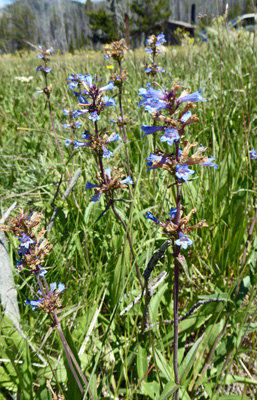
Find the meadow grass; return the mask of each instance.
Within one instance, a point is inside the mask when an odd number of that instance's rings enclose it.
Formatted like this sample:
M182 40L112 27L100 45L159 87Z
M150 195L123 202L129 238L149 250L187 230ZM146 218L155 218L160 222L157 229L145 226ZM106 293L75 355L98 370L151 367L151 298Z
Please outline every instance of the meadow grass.
M169 386L174 380L172 365L173 330L171 325L161 324L152 329L151 343L147 335L141 336L140 327L144 304L139 303L123 316L118 315L140 292L125 233L110 211L96 223L104 208L104 201L94 204L85 190L86 181L94 182L96 169L92 155L82 149L75 152L64 146L64 140L71 135L61 127L65 120L63 108L76 106L76 102L66 84L68 76L71 72L96 75L106 84L110 79L112 61L104 62L102 52L85 52L72 55L54 54L51 64L53 68L48 80L53 86L51 97L54 122L65 158L71 160L67 166L63 166L57 148L49 117L45 96L35 94L36 89L44 87L43 79L35 70L37 60L34 54L24 54L22 58L10 56L0 58L1 83L0 90L0 134L1 152L0 163L1 185L0 190L1 210L6 209L16 200L20 208L35 209L44 213L46 227L56 205L61 208L49 238L54 246L48 261L47 282L64 282L67 288L63 297L65 309L71 312L63 322L64 333L71 347L78 353L86 336L93 318L98 315L87 339L84 352L78 358L95 398L140 399L170 398L172 392ZM217 171L197 169L197 178L183 187L183 205L187 211L197 207L197 220L205 219L210 226L193 234L194 244L185 255L188 268L181 267L179 305L181 315L201 299L222 297L227 303L213 303L203 306L179 325L179 365L187 357L180 368L182 375L180 397L184 399L216 399L231 391L236 396L232 383L244 383L240 397L223 397L234 399L253 399L257 380L253 365L256 353L256 321L250 319L256 308L256 227L250 242L245 260L243 255L250 225L255 215L256 197L256 165L250 163L249 152L256 144L257 93L255 40L242 32L232 36L217 26L217 31L207 44L190 45L186 43L181 47L168 47L160 61L166 73L157 78L160 87L171 88L172 82L187 79L186 85L192 92L202 88L203 95L209 102L197 105L198 123L190 127L189 139L208 147L208 157L214 155L219 166ZM11 360L0 365L0 386L3 390L0 398L14 398L12 394L18 392L22 399L50 399L51 395L46 386L46 379L50 379L53 388L68 399L80 399L61 351L59 338L54 331L44 342L50 323L40 311L32 311L22 304L37 289L33 278L15 274L18 291L22 329L46 362L45 367L3 316L1 324L2 335L0 342L2 358ZM117 209L130 228L138 265L142 273L156 248L166 239L144 216L150 209L158 218L175 205L175 190L173 186L164 193L168 177L165 172L158 173L154 190L152 172L146 172L146 158L152 150L152 139L142 137L141 125L152 123L149 115L137 106L139 102L138 88L147 86L148 79L142 68L146 56L142 49L127 53L123 68L130 73L123 94L124 111L132 120L127 129L130 162L134 183L131 219L129 203L119 203ZM173 319L172 293L173 279L173 257L170 253L155 267L154 276L165 269L169 275L150 301L151 323ZM60 195L53 201L58 184L62 176L61 195L68 185L68 168L72 176L80 166L82 173L74 191L80 211L71 195L63 202ZM125 165L124 144L119 144L110 165ZM111 126L109 120L118 110L112 110L101 116L100 127ZM9 247L11 260L15 266L17 239L10 237ZM212 358L208 359L215 340L226 323L226 328L216 346ZM34 76L30 82L15 81L15 76ZM239 284L239 294L235 300L233 293ZM167 147L158 140L158 147L165 151ZM211 364L201 375L207 360ZM251 377L243 372L242 361ZM246 338L240 343L247 326ZM89 128L85 120L83 128Z

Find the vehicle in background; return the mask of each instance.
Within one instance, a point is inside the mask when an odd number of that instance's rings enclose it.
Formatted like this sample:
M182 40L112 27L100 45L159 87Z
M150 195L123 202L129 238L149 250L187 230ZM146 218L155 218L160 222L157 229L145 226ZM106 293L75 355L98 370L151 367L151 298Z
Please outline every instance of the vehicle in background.
M250 14L245 14L241 16L239 16L233 19L227 24L227 28L230 29L237 29L235 30L242 28L247 31L252 32L257 28L257 14L252 13Z

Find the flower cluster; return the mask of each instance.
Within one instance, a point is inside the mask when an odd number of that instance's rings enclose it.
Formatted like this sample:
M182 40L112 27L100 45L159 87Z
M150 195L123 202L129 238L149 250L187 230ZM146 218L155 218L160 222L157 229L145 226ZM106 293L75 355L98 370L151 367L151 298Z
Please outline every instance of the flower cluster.
M104 58L106 60L110 58L113 58L115 61L120 62L124 56L125 52L128 51L128 48L125 43L125 39L121 39L120 41L114 41L110 44L109 44L104 47L106 54Z
M49 239L44 238L45 230L39 230L39 225L44 215L35 212L30 215L21 210L21 213L14 218L10 218L8 225L1 225L0 230L10 231L21 241L17 252L20 258L17 262L16 267L18 271L25 270L36 275L44 276L47 272L42 266L46 257L47 257L52 248L52 246L48 240Z
M104 96L104 92L114 89L114 82L109 82L106 86L99 88L93 83L93 79L90 74L83 76L80 74L75 76L79 76L79 82L77 79L67 84L68 85L78 99L79 106L85 108L81 110L73 110L73 119L85 114L89 114L89 118L94 122L100 118L98 114L103 111L107 107L116 106L115 99ZM79 92L75 92L73 89L79 84L82 85L84 89Z
M83 141L77 140L73 141L68 139L66 139L65 144L66 146L73 145L74 150L75 149L83 147L86 147L94 151L101 156L108 159L114 154L109 150L105 147L110 143L116 141L120 141L122 140L120 136L116 133L114 131L108 138L108 135L104 134L106 131L106 129L103 129L99 134L98 138L97 138L89 133L89 131L85 131L82 135L81 139L85 139L88 141Z
M146 47L145 51L152 55L152 61L150 65L145 64L144 69L145 72L154 76L159 72L164 73L165 71L160 65L155 64L155 59L156 55L161 54L162 54L162 51L158 48L166 42L165 35L162 33L157 36L153 35L152 35L147 39L146 40Z
M46 87L40 90L36 90L36 94L39 94L43 93L46 95L48 99L50 98L50 94L52 90L52 85L47 86L47 74L53 70L49 66L50 57L52 54L53 50L52 48L46 49L43 46L39 45L36 47L40 54L36 56L38 58L44 62L44 66L40 65L41 66L36 67L36 71L42 72L44 74L45 78Z
M128 176L124 179L121 179L125 176L123 173L122 169L113 168L115 174L112 177L111 172L112 170L109 168L105 168L104 173L104 177L99 173L97 173L97 180L101 184L97 185L87 182L85 190L91 189L95 189L95 194L91 197L91 201L95 202L99 201L99 200L103 192L109 200L113 200L114 191L118 189L126 189L128 184L134 184L130 176Z
M188 245L192 245L193 242L187 235L191 230L204 227L209 227L205 220L203 220L192 226L188 226L189 220L192 214L196 212L196 208L192 209L188 215L182 218L183 212L181 208L180 210L179 218L176 217L178 213L177 208L171 207L169 214L169 218L165 222L161 222L151 213L147 211L145 218L149 219L153 221L157 224L162 227L163 232L171 238L176 238L175 243L177 246L181 246L183 249L187 249ZM176 221L177 220L180 222L176 223Z
M50 59L49 57L52 55L53 50L52 48L46 49L43 46L39 45L36 47L40 54L36 56L38 58L44 62L44 66L41 66L41 65L36 68L36 71L40 71L46 74L53 70L48 66Z
M24 304L32 307L32 311L39 307L40 308L45 312L47 313L51 313L55 310L61 307L62 303L59 297L58 298L59 294L65 290L65 285L61 283L58 284L58 288L56 282L50 284L50 289L48 293L43 297L40 298L36 300L31 300L27 299L27 300ZM39 290L39 295L43 295L42 294Z

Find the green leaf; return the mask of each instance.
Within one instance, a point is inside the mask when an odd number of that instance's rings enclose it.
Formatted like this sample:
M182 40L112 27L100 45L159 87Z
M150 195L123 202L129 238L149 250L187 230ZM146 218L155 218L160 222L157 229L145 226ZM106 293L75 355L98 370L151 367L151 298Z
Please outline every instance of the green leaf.
M218 397L219 400L251 400L250 397L241 395L230 394L228 395L223 395Z
M147 354L147 352L145 348L140 345L139 345L138 349L137 360L137 371L139 380L143 378L148 369ZM146 376L145 380L147 381L148 376Z
M171 367L165 358L157 348L155 348L156 362L159 369L168 382L171 380L172 380Z
M194 363L197 353L199 347L204 338L204 333L195 343L188 353L187 354L183 361L183 362L179 368L178 373L179 373L180 381L182 384L184 382Z
M182 266L187 278L191 284L192 283L193 283L190 276L189 277L189 272L187 262L185 258L181 253L177 258L178 261L181 265Z
M152 323L156 322L158 311L159 306L163 295L168 286L168 283L165 283L152 298L150 302L150 307L149 305L150 311L150 315L151 321Z
M150 399L155 400L158 398L159 400L159 393L160 385L155 381L151 382L147 382L143 381L141 384L141 388L143 391L143 393L147 395Z
M175 384L175 383L171 381L169 382L168 382L160 396L158 400L165 400L169 398L172 394L176 392L176 391L179 387L179 385Z
M246 384L257 385L257 381L247 378L239 376L233 375L227 375L226 378L225 383L226 385L230 385L237 382Z

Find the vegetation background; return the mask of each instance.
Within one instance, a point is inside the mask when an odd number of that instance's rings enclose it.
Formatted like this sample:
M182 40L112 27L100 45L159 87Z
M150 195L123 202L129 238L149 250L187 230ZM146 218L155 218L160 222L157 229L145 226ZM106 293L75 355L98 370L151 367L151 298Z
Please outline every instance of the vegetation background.
M201 299L223 298L226 302L204 305L179 325L179 355L181 382L181 399L256 399L256 315L257 249L256 226L247 248L248 233L256 211L256 164L249 159L249 150L256 146L257 93L256 80L256 37L246 32L227 32L222 20L217 19L207 43L192 44L186 37L181 47L168 47L160 61L167 73L158 76L158 85L169 89L174 81L187 80L187 86L192 92L201 87L207 102L196 106L200 122L190 128L190 139L209 148L209 156L215 155L219 170L197 171L197 179L185 185L182 201L186 209L197 208L197 220L206 219L210 227L193 234L194 244L185 255L187 263L181 271L179 303L181 315ZM93 204L85 190L86 181L94 181L95 167L91 153L77 149L69 165L63 168L55 142L44 95L36 95L35 91L44 87L43 77L36 73L37 60L34 53L23 50L20 57L4 54L0 60L1 81L0 92L0 143L1 147L0 168L1 179L0 196L2 209L7 209L15 199L20 207L44 212L46 227L56 205L61 209L49 238L54 246L48 261L48 282L63 282L66 286L63 302L67 316L63 324L66 337L77 356L96 399L160 399L171 398L174 382L172 367L172 352L173 330L171 325L160 324L152 329L152 339L139 333L144 304L139 303L123 316L118 315L140 292L125 235L110 212L96 222L104 208L103 202ZM20 274L15 276L18 289L21 323L25 338L21 337L4 315L1 320L0 399L51 399L52 395L45 385L48 378L55 391L70 399L81 399L61 350L59 338L54 332L48 337L49 321L39 310L33 312L22 304L38 290L33 279ZM142 138L141 125L150 123L150 116L139 107L138 88L145 87L149 80L143 70L146 55L141 49L128 52L123 66L130 73L124 94L124 111L132 120L127 129L130 161L134 182L132 218L128 219L129 205L123 202L118 208L133 233L134 249L139 267L143 271L152 255L165 239L144 216L150 209L158 218L174 204L174 191L171 186L164 195L168 177L165 173L158 174L154 192L152 172L147 174L145 159L153 149L150 138ZM77 106L66 84L68 73L92 73L107 83L113 70L111 61L103 62L103 51L76 51L73 55L56 53L52 59L53 70L49 76L53 89L51 97L55 127L67 161L72 151L63 145L68 133L61 126L65 121L62 108ZM169 253L154 271L154 276L165 270L169 275L151 299L150 308L152 323L172 319L173 258ZM71 196L62 202L61 197L68 185L67 168L73 175L79 166L83 172L74 191L79 209ZM125 163L124 145L120 144L109 164ZM8 246L13 265L15 265L18 240L10 236ZM109 120L116 112L112 110L101 117L101 126L112 130ZM60 196L53 197L62 176ZM15 79L22 76L33 78L27 82ZM158 141L158 147L164 151L166 146ZM37 350L31 351L31 343ZM88 128L85 120L83 128Z

